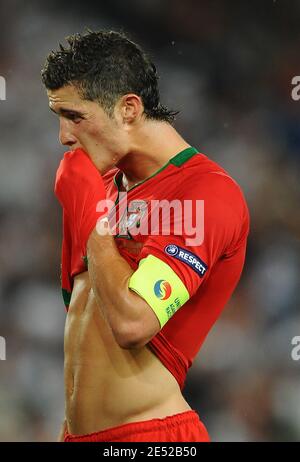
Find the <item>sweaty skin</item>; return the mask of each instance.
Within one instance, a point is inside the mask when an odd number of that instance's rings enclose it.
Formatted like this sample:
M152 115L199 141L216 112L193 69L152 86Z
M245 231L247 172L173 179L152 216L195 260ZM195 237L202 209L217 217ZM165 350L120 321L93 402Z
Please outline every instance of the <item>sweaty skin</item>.
M161 418L191 409L183 397L178 384L171 374L151 351L146 346L136 349L122 349L115 340L110 327L98 306L91 288L88 271L75 277L73 290L65 327L65 383L66 417L67 431L72 434L87 434L131 422L146 420L154 418Z

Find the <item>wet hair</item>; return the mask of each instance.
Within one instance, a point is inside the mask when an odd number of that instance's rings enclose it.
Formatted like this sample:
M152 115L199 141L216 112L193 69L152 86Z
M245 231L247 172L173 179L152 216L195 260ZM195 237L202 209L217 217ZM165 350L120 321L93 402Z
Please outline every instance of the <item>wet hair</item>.
M98 102L108 115L112 116L115 105L118 99L127 93L133 93L139 96L142 100L146 117L171 123L173 122L178 112L170 110L160 103L158 84L158 75L155 66L141 47L129 39L124 33L113 31L93 31L89 30L83 34L77 33L66 38L68 46L59 45L59 50L51 52L47 57L41 73L43 83L48 90L56 90L66 85L73 85L79 92L80 96L84 99Z

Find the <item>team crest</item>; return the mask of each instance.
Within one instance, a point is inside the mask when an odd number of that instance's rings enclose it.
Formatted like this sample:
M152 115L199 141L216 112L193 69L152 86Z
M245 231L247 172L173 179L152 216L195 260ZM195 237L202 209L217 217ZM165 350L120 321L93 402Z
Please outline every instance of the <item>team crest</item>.
M118 237L125 237L130 238L132 234L137 234L137 230L140 228L143 218L147 215L148 209L148 205L146 201L142 200L134 200L129 203L120 220L118 224Z

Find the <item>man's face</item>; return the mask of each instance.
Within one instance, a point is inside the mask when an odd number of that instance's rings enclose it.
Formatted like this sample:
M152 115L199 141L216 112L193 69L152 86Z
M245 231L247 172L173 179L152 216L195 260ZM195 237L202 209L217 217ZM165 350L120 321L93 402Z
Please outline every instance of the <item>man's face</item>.
M115 165L126 153L126 133L120 117L109 117L97 102L90 101L82 99L76 88L72 85L68 85L56 90L48 90L49 105L51 110L58 114L60 122L59 141L64 145L69 146L72 150L80 147L88 154L99 171L103 174Z

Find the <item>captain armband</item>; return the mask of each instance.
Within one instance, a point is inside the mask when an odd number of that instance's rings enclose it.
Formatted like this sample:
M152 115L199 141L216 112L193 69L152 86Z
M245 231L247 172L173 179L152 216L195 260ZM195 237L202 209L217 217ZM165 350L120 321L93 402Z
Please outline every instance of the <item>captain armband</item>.
M129 281L129 288L133 290L145 300L156 314L162 328L178 309L188 301L190 297L189 293L182 281L168 264L153 255L149 255L140 261L139 267L131 277Z

